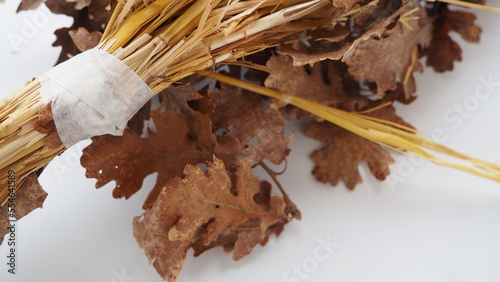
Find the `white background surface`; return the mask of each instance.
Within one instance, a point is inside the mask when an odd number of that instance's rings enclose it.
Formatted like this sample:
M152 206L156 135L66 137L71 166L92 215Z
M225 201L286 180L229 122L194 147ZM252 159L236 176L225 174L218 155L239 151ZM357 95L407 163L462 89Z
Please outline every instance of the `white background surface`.
M178 281L284 281L421 282L489 282L500 281L500 185L471 175L426 163L411 166L407 157L395 154L399 162L390 168L404 178L394 185L373 180L364 164L360 168L365 181L351 192L342 185L335 187L318 184L310 174L313 164L307 155L321 146L320 142L309 140L298 133L293 141L288 170L280 179L302 211L303 220L289 223L279 238L271 238L267 246L255 248L251 255L236 263L219 248L196 258L189 254ZM5 262L8 253L5 243L0 249L0 281L161 281L132 235L132 218L142 213L141 206L147 194L146 188L127 201L112 199L112 184L96 191L93 179L86 179L78 161L82 144L72 148L48 166L40 180L49 195L42 209L38 209L20 221L17 235L18 253L16 275L8 274ZM399 113L429 137L435 128L441 128L447 137L445 144L466 153L491 161L500 160L500 110L500 87L496 87L489 99L468 107L467 115L452 122L442 116L460 117L453 112L454 106L470 102L481 77L499 81L500 14L476 12L484 32L480 45L460 44L463 48L463 63L457 64L453 73L435 74L430 68L418 77L419 99L409 107L399 106ZM14 14L18 1L8 0L0 8L0 95L6 95L22 86L24 82L50 68L56 60L60 49L50 47L55 38L52 33L56 28L71 25L71 20L61 16L51 16L15 53L8 34L22 35L22 28L30 21L44 19L43 10ZM326 257L314 257L315 250L321 247L317 240L333 241L338 247ZM289 274L295 267L301 267L307 279ZM149 188L155 177L149 176L146 181Z

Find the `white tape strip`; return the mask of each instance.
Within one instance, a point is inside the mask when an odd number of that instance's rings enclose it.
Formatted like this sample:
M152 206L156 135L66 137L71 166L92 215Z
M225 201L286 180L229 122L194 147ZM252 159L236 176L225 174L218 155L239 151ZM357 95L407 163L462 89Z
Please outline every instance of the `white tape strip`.
M129 119L155 94L140 77L121 61L105 51L97 49L92 49L76 56L43 74L38 78L42 86L40 90L42 103L47 104L52 101L52 112L57 130L63 144L68 148L78 142L94 136L106 134L121 135Z

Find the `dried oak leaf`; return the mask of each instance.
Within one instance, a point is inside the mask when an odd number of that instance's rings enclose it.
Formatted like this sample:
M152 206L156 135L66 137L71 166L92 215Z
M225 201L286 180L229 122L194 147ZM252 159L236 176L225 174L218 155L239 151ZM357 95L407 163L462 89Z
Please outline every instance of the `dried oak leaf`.
M190 101L199 100L204 97L194 89L192 85L188 84L177 86L172 86L166 89L160 93L160 100L164 103L167 110L176 110L181 112L187 115L192 115L193 110L188 103Z
M310 69L298 66L293 66L293 59L289 56L274 56L270 58L266 65L272 71L266 80L264 85L269 88L275 89L288 95L302 98L330 106L341 103L345 97L344 93L338 72L331 64L325 66L328 68L324 77L322 65L318 63L313 65ZM273 103L279 108L286 106L287 104L281 101L277 101ZM302 113L297 118L302 118L309 115ZM328 79L328 85L325 81L325 78Z
M81 10L86 7L87 7L91 4L92 0L65 0L69 3L75 3L74 8L76 10Z
M159 108L150 114L157 129L157 133L150 131L147 138L143 138L129 130L125 130L123 136L116 136L106 135L92 138L93 143L84 149L81 159L82 166L86 168L86 177L91 178L97 178L96 189L115 179L116 185L112 193L115 198L128 198L140 189L144 178L150 174L158 172L156 184L146 200L143 207L146 209L151 207L163 186L169 179L181 175L185 165L190 164L196 165L212 159L212 154L220 151L227 152L217 144L217 140L212 131L212 124L208 116L195 112L193 116L196 136L190 136L192 132L188 119L184 114L174 111L161 112ZM236 160L236 153L224 156L228 162Z
M61 52L56 64L63 62L72 57L82 52L77 46L69 32L74 32L81 26L75 25L78 23L83 23L75 19L75 23L69 28L60 28L53 33L56 35L56 41L51 45L55 47L58 46L62 46ZM92 22L87 22L89 23L82 26L89 31L101 31L100 24ZM83 41L79 42L80 47L85 46L90 46L95 42L86 43ZM89 17L82 13L81 17Z
M398 2L394 1L382 1L381 3L371 2L366 5L362 5L359 10L359 12L355 13L352 17L354 23L356 24L356 28L362 29L366 29L367 26L372 24L382 17L391 15L389 14L395 10L391 9L387 9L386 6L388 4L394 5Z
M12 202L8 201L4 206L0 207L0 246L3 240L4 235L10 232L9 227L10 223L9 218L15 217L17 221L37 208L41 208L48 194L43 189L38 180L36 173L31 173L16 191L15 200L13 203L15 204L14 211L12 215L8 213L9 209L8 205Z
M34 129L39 132L47 135L45 138L45 146L49 149L54 149L59 147L63 145L55 126L51 108L51 104L49 104L40 108L38 112L38 117L34 124Z
M221 245L226 253L233 251L233 259L238 260L249 254L255 245L260 243L263 247L267 242L268 236L262 238L262 234L259 229L254 228L259 222L258 218L254 220L250 220L242 224L236 229L230 230L219 236L217 240L207 245L201 240L196 241L192 246L194 252L194 256L196 257L213 248ZM253 200L268 211L271 209L271 184L263 180L260 184L260 192L254 195ZM285 222L282 222L269 227L267 234L269 235L274 234L277 236L283 231ZM247 232L242 232L244 228ZM201 229L202 233L205 229ZM286 208L285 209L285 213L287 213Z
M159 93L160 100L167 111L178 111L186 115L190 123L191 128L195 128L193 119L194 109L187 103L191 101L202 100L204 97L197 92L190 84L186 84L178 86L172 86ZM151 99L141 108L127 124L128 128L141 135L144 129L144 121L150 119L151 107ZM206 113L201 110L195 109L199 112ZM207 102L206 100L201 102Z
M87 16L89 20L103 24L107 23L112 12L112 7L116 5L116 1L112 0L46 0L46 6L50 9L52 13L57 14L63 14L75 18L74 26L78 27L87 25L86 20L83 16Z
M350 34L350 30L348 29L344 23L336 23L334 26L314 29L314 30L310 32L310 35L313 40L317 41L340 42L346 39L346 37Z
M141 107L138 111L127 123L127 128L134 132L136 134L141 136L143 132L146 127L146 121L150 119L151 109L151 100L149 100L146 104Z
M463 11L452 11L447 8L447 5L441 5L439 8L438 14L434 24L432 39L429 46L425 50L425 54L427 57L426 65L432 67L437 72L443 72L452 70L453 68L454 61L461 61L461 55L462 51L460 47L449 35L450 32L454 31L460 34L465 41L475 43L479 42L481 32L481 28L474 23L476 16L471 13Z
M400 23L395 27L391 35L385 38L367 40L360 43L357 47L353 55L346 63L349 67L349 71L357 80L367 80L371 82L375 82L377 86L377 93L381 98L387 90L396 90L399 81L405 86L410 80L414 80L412 73L417 70L423 69L417 58L417 53L419 49L426 48L430 43L433 29L432 20L426 16L425 8L421 8L413 15L418 16L418 21L411 21L412 30ZM414 93L408 89L407 97L411 97Z
M372 174L379 180L384 180L390 172L389 165L395 161L387 151L379 145L369 140L359 136L333 124L326 122L315 122L306 130L306 135L310 137L327 143L327 145L321 149L314 151L310 156L316 163L312 172L318 181L336 186L341 179L349 189L354 189L357 183L361 183L362 179L359 173L358 168L360 161L364 160L367 164ZM370 116L390 121L412 127L396 115L394 107L390 106L386 106L369 114Z
M97 46L102 36L102 32L94 31L90 32L86 29L84 27L80 27L76 30L71 30L68 32L78 50L82 52L88 50Z
M283 112L275 109L265 109L264 105L264 101L260 95L246 92L241 93L230 87L223 86L223 89L216 88L209 91L209 95L216 106L215 110L210 116L216 129L226 129L229 131L226 135L231 136L239 140L239 143L244 146L240 153L244 160L253 165L259 163L265 159L270 161L275 164L283 162L290 150L289 145L292 139L292 135L284 137L285 120Z
M17 12L28 10L34 10L39 7L39 6L45 2L45 0L22 0L18 7L16 12L19 13ZM1 0L0 3L2 2Z
M209 96L208 91L208 87L206 87L201 89L197 92L203 97L201 99L191 100L187 102L190 108L191 108L196 111L200 112L204 114L209 115L215 110L216 106L212 102L211 98Z
M265 82L265 86L279 91L291 96L299 97L325 105L341 107L350 110L354 110L364 107L368 100L364 97L347 95L343 87L340 74L334 62L329 60L316 63L310 68L306 68L302 66L294 66L292 58L288 56L280 56L270 57L266 65L272 71ZM287 109L287 116L290 120L295 117L302 118L310 116L310 114L294 107ZM275 101L272 106L279 108L286 106L285 102Z
M261 66L266 64L270 57L274 56L275 48L270 47L261 51L245 56L245 61L252 65L256 65ZM244 73L244 79L252 81L260 85L264 85L264 81L269 76L268 72L263 70L250 67L246 73Z
M56 64L58 64L80 53L82 51L76 46L74 41L70 35L70 31L76 32L80 28L85 28L89 33L98 32L103 32L103 27L108 21L111 15L111 7L115 5L117 1L101 0L91 0L90 4L82 9L76 9L75 2L69 2L65 0L47 0L45 4L49 8L52 13L59 14L63 14L71 17L74 19L72 27L66 28L62 28L55 31L56 39L52 46L61 46L62 48L61 52ZM92 45L95 41L95 35L88 38L92 42L86 43L80 38L79 43L80 47ZM82 5L87 0L83 0Z
M252 174L250 165L243 161L238 164L233 178L229 176L222 161L216 158L209 164L206 172L195 166L187 165L184 171L185 178L174 178L164 188L151 209L145 211L143 217L136 217L133 223L134 235L140 246L144 249L147 256L163 279L170 281L175 281L185 259L188 248L193 247L199 253L219 245L223 246L226 252L233 251L233 258L238 259L246 255L258 244L264 245L272 234L278 235L289 220L284 212L285 208L285 201L279 196L274 196L267 199L267 209L254 198L261 193L261 186L256 177Z
M91 0L88 13L89 13L89 17L92 21L107 24L108 21L111 16L113 9L114 6L116 5L117 1L113 0Z
M84 8L89 6L92 1L93 0L66 0L66 2L71 3L75 3L75 10L80 10Z
M398 83L398 84L397 88L393 91L387 91L383 99L384 101L391 102L397 101L403 104L410 104L416 100L417 99L417 95L411 95L409 96L406 94L411 93L416 93L417 88L416 83L414 76L413 77L412 75L404 87L402 83Z
M349 11L356 4L360 2L362 2L362 0L332 0L330 10L333 16L337 16L345 13Z
M300 42L295 43L291 45L283 45L278 49L278 53L291 56L296 66L308 65L313 65L314 63L328 59L333 60L340 60L344 61L350 58L356 48L361 42L374 38L379 38L389 30L393 28L406 9L406 5L413 0L383 0L378 2L378 13L376 17L360 29L356 28L350 31L350 35L341 44L337 43L310 41L309 47ZM323 38L329 38L325 34ZM334 35L336 36L336 31Z

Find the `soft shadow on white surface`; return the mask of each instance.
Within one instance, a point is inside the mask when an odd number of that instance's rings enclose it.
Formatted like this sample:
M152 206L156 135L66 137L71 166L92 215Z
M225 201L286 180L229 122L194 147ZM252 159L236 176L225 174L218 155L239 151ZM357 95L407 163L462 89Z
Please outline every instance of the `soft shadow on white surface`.
M218 248L195 259L189 254L178 281L314 281L391 282L402 281L451 282L500 282L500 186L496 183L450 169L413 161L407 157L395 154L400 161L391 167L394 174L402 177L390 183L374 181L365 165L361 167L364 183L351 192L342 185L333 188L316 182L310 173L314 163L307 156L321 146L320 142L310 140L297 132L294 139L287 172L280 179L302 211L303 220L290 223L279 238L272 238L266 247L256 247L252 254L236 263ZM132 218L141 214L141 206L148 192L143 190L128 200L114 200L111 195L112 186L94 190L95 179L86 179L78 161L84 142L70 149L51 163L41 177L41 183L49 194L43 209L38 209L18 223L18 266L16 275L8 274L5 263L0 264L0 281L162 281L132 237ZM398 106L399 113L429 137L439 127L447 137L444 143L463 152L492 161L499 160L500 121L500 87L495 86L491 95L476 106L470 104L459 126L454 115L454 106L470 102L481 77L500 82L498 50L500 45L497 28L500 24L499 14L477 12L484 33L480 45L460 43L463 49L463 62L456 65L454 72L436 74L430 68L418 77L419 99L410 106ZM8 34L22 32L23 24L39 11L14 15L17 1L8 0L0 8L0 74L1 95L6 95L22 86L24 82L50 68L57 58L59 49L51 47L54 29L72 24L69 19L53 15L25 45L20 45L16 54L9 40ZM0 249L0 257L6 258L8 251L5 243ZM144 181L150 187L154 181L153 174Z

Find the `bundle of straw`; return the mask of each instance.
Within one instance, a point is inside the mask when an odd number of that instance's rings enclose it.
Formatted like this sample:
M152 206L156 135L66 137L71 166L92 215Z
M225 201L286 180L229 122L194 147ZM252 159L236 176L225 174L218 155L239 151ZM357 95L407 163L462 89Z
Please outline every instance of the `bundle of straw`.
M143 1L132 0L118 3L103 36L102 41L98 48L109 52L122 61L146 82L154 92L158 93L173 83L198 71L212 68L220 62L234 60L254 51L262 49L274 44L289 35L312 27L331 24L333 19L322 9L329 4L327 0L286 0L231 1L223 0L186 0L182 1L160 0L149 3ZM40 101L40 81L35 79L19 90L0 101L0 187L0 204L4 204L8 197L7 183L9 170L15 171L18 176L18 187L26 176L44 166L64 150L64 146L48 141L53 133L36 131L35 124L41 111L45 106ZM297 24L290 24L297 19L302 20Z
M233 61L246 55L280 43L288 36L308 29L330 25L345 15L331 16L329 0L159 0L152 1L129 0L119 1L108 24L98 48L106 51L122 61L131 69L157 94L177 81L198 72L210 70L221 63ZM450 166L485 177L500 181L500 167L489 163L466 156L419 137L410 129L354 113L349 113L297 98L265 88L232 79L218 74L208 72L204 75L293 104L357 134L399 151L411 152L439 164ZM64 150L64 146L52 140L58 133L36 129L40 111L47 108L40 101L40 82L36 79L0 102L0 186L0 204L4 204L8 194L5 184L9 170L14 170L21 179L30 173L44 166L54 157ZM429 153L426 148L466 161L469 166L443 160Z

